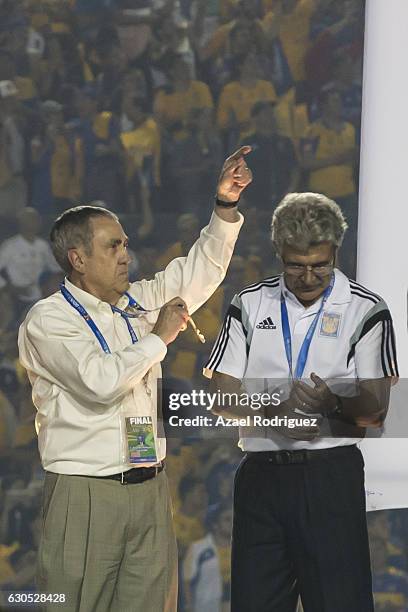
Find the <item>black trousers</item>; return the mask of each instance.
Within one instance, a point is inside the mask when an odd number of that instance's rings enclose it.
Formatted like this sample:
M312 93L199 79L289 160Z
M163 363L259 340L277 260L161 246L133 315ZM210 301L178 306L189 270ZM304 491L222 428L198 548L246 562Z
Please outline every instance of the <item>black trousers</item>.
M354 445L328 451L324 457L318 453L297 464L276 465L268 459L269 453L251 453L242 460L235 477L232 558L232 579L231 612L295 612L299 593L305 612L374 612L372 595L370 561L366 517L364 482L364 462L360 452Z

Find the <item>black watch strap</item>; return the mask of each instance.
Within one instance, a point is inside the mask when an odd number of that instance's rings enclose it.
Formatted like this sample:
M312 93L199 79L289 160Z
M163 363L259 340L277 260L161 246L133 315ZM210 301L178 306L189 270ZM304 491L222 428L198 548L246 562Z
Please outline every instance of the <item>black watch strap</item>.
M238 200L235 202L226 202L221 200L220 201L216 195L215 197L215 204L218 206L225 208L233 208L238 206L238 204L239 200Z

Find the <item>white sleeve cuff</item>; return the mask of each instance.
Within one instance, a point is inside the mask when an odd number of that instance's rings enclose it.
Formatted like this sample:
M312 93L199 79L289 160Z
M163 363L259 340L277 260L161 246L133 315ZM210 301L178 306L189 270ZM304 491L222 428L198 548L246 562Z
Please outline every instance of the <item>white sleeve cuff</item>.
M229 222L222 219L214 211L211 216L207 229L212 235L216 237L224 240L229 238L233 239L237 237L239 233L241 227L244 221L243 215L239 212L239 220L235 222Z
M163 340L157 335L153 333L149 333L149 334L142 338L137 344L144 352L147 358L153 363L159 362L163 360L167 353L167 346Z

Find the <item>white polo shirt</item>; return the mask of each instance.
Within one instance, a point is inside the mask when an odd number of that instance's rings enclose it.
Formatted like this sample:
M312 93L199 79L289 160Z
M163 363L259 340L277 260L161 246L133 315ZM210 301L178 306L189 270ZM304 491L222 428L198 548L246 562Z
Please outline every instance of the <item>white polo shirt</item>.
M33 402L37 409L36 422L42 466L47 470L55 473L102 476L118 473L129 467L124 463L121 439L121 417L124 413L134 416L150 416L157 428L157 404L156 384L161 375L160 363L167 353L167 345L156 335L151 333L158 316L158 311L129 320L139 341L133 345L126 323L118 312L113 312L109 304L75 286L66 279L64 284L77 301L84 307L107 341L112 354L105 354L95 335L78 312L68 303L60 291L38 302L31 308L19 331L20 361L27 371L33 388ZM183 297L191 314L207 300L224 278L243 219L231 224L213 214L209 224L203 230L187 257L174 259L165 270L156 274L152 281L141 280L131 284L129 292L134 299L147 310L158 308L176 296ZM160 461L166 456L166 441L160 437L157 441L157 456ZM128 305L128 297L122 296L116 305L124 311Z
M336 269L333 289L320 316L310 347L303 377L308 380L312 371L321 377L336 392L342 379L352 380L378 378L397 375L395 342L391 316L386 303L377 295L345 276L340 270ZM204 372L210 378L213 370L240 379L276 379L283 382L288 381L289 371L281 324L281 292L285 296L288 312L292 343L292 358L295 365L305 336L321 305L322 298L309 307L305 308L286 287L282 276L276 276L250 286L233 298L223 325ZM314 449L351 444L357 440L348 438L318 438L310 442L294 440L284 437L270 427L263 429L258 427L251 430L251 437L245 436L245 430L240 430L240 447L246 451L263 451L285 449ZM254 431L259 431L260 436L255 437Z

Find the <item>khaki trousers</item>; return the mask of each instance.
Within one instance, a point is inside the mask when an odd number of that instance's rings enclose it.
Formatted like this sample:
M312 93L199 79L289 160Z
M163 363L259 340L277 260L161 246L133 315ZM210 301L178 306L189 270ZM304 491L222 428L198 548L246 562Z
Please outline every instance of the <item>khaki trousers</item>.
M116 481L88 477L47 473L44 488L44 521L38 561L38 591L42 593L65 593L67 603L46 604L43 609L47 611L59 610L67 612L177 612L177 550L172 521L170 497L166 473L163 471L154 478L139 484L123 485Z

